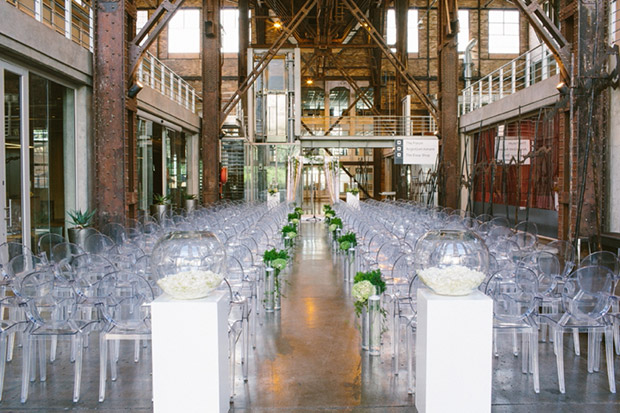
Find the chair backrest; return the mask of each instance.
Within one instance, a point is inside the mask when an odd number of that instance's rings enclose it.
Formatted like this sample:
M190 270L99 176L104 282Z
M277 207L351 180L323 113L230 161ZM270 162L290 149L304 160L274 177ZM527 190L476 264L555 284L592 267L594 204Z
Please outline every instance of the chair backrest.
M84 254L85 252L82 247L76 244L68 242L64 242L55 245L51 251L51 255L50 260L56 263L59 263L63 260L71 259L73 257Z
M543 248L544 250L549 251L555 254L558 258L560 262L561 270L561 276L565 278L570 274L572 270L575 266L575 261L576 253L575 249L571 243L567 241L561 240L557 240L547 244Z
M587 256L580 262L579 266L583 267L595 265L596 266L603 266L609 269L613 273L615 278L618 278L620 275L620 262L618 259L617 255L612 252L608 251L599 251L591 254Z
M99 233L88 236L84 243L84 249L87 253L94 254L105 254L110 252L114 250L117 246L115 242L109 236L102 234Z
M487 284L485 293L493 299L494 317L501 322L514 323L525 323L530 324L534 322L533 317L540 302L537 297L539 288L537 275L531 270L525 267L518 267L513 270L501 270L492 275Z
M61 235L53 233L48 233L41 236L37 244L37 251L39 254L43 252L45 253L47 257L51 260L51 252L54 246L65 242L65 239Z
M578 319L593 320L599 320L609 311L610 305L610 301L613 285L613 274L607 267L601 266L587 266L576 269L565 282L562 294L562 299L564 306L566 312Z
M0 264L4 265L8 264L10 260L19 255L35 255L32 251L21 243L11 242L6 242L1 244L0 245Z
M48 266L49 264L45 262L39 257L29 254L25 254L23 255L18 255L11 259L8 264L6 268L7 274L10 277L17 277L30 272L36 271Z
M130 335L133 332L145 332L150 329L150 308L147 304L153 301L155 297L153 290L149 282L142 277L134 273L128 272L119 272L106 275L100 282L100 289L104 292L105 296L101 302L97 304L103 318L106 322L109 330L116 327L118 333L125 332Z
M101 233L107 236L114 241L115 245L120 245L126 241L127 237L126 230L124 226L118 223L111 222L103 226Z
M551 294L555 289L557 285L558 279L561 275L561 267L558 257L550 252L542 250L533 252L527 255L518 263L532 270L537 274L539 282L539 292L544 296Z
M25 307L28 318L34 323L35 328L39 326L52 323L56 327L58 331L64 331L68 332L76 328L71 326L71 321L75 319L78 315L77 307L78 303L78 297L70 284L56 277L54 273L48 269L42 270L32 271L18 277L16 281L15 291L18 296L25 300Z

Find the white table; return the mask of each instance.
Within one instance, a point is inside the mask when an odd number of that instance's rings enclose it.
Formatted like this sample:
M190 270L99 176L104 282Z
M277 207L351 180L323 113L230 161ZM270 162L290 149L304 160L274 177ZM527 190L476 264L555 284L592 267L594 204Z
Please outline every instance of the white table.
M227 323L229 300L228 292L223 291L215 291L208 297L196 300L176 300L165 293L152 303L152 346L154 413L228 412L230 400L230 387L228 353L228 327Z
M492 357L493 308L492 299L477 291L467 296L453 297L438 295L427 289L419 289L417 297L418 312L416 350L416 386L415 403L419 413L442 413L446 412L475 413L491 412Z

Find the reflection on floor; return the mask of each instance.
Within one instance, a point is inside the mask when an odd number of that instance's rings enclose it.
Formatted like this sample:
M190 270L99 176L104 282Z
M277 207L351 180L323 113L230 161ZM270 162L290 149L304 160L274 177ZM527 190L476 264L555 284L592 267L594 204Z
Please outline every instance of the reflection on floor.
M385 334L381 357L370 357L361 351L349 286L342 281L341 266L330 254L324 223L303 223L292 268L288 274L281 311L274 314L261 313L256 348L250 358L250 375L248 383L243 383L238 372L235 390L235 402L231 407L231 412L307 412L328 411L393 412L415 412L414 397L407 395L404 350L399 376L391 375L390 336ZM150 352L147 348L138 364L133 362L133 348L131 343L122 343L119 377L115 383L108 383L106 401L98 404L98 354L97 341L94 335L85 354L81 401L75 404L71 402L73 370L68 361L69 343L60 343L57 361L49 365L47 383L32 383L28 402L24 405L19 404L21 356L21 349L17 350L15 359L7 365L5 392L0 411L26 410L35 412L73 409L84 411L118 412L127 411L152 411L151 393ZM567 394L563 395L558 392L554 357L551 345L542 342L540 353L541 393L534 394L531 377L521 373L520 358L511 356L509 348L500 348L501 356L494 361L493 412L620 412L620 396L609 393L603 359L600 373L587 374L585 354L577 358L571 351L571 340L567 338L565 356ZM620 357L615 356L616 377L620 378ZM582 337L582 349L586 349L585 337Z

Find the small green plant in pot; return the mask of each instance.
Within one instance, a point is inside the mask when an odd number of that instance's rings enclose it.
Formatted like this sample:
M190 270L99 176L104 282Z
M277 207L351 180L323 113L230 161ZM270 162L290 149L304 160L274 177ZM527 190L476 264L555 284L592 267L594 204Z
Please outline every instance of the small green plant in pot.
M69 242L82 246L87 237L96 231L91 227L93 219L97 210L95 209L91 210L87 209L84 213L80 210L71 210L67 212L69 219L69 223L73 226L68 229L68 236Z
M151 206L151 215L160 221L165 217L169 207L170 195L153 194L153 203Z
M187 213L189 213L195 210L196 209L197 201L197 196L193 194L184 193L183 195L184 201L184 207Z

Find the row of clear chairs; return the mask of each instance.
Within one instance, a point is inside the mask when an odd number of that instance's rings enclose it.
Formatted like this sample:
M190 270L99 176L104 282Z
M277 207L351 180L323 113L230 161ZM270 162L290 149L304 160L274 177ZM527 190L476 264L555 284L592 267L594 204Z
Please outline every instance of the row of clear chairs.
M605 337L607 365L610 390L615 393L612 346L614 334L618 351L619 335L618 297L613 295L619 280L618 258L611 252L596 252L578 262L574 247L566 241L555 241L545 244L539 242L535 223L522 222L510 229L507 219L482 216L474 217L467 212L421 206L402 201L380 202L370 200L362 203L359 210L342 203L335 207L345 226L344 231L353 230L357 235L362 270L380 268L387 284L386 299L391 321L392 348L396 374L399 367L400 319L406 327L408 384L410 393L414 390L412 366L412 341L415 337L416 319L416 291L420 284L415 274L415 265L409 252L419 237L429 229L446 228L468 229L476 232L488 245L491 258L491 270L480 289L494 299L496 342L505 331L512 340L513 354L519 355L518 335L522 338L521 347L523 373L532 373L535 391L539 392L538 353L539 336L543 341L548 330L557 359L560 392L565 392L562 351L564 332L572 333L575 352L579 354L579 331L588 332L588 372L598 371L600 357L600 341Z
M262 255L265 250L279 245L281 227L288 211L286 204L271 210L260 204L229 203L200 209L186 215L171 215L158 222L152 219L130 220L125 224L109 223L88 237L82 245L70 244L54 233L42 236L36 246L36 253L20 244L0 245L0 265L2 269L2 328L0 332L0 352L4 352L0 366L0 398L4 375L4 361L11 360L15 341L23 343L22 390L22 403L27 401L29 382L34 381L38 361L40 381L45 381L47 352L46 341L50 346L49 361L55 361L57 340L64 337L71 338L71 361L75 363L74 400L79 400L82 348L88 345L90 334L97 332L100 343L100 381L99 400L104 401L108 364L112 381L116 380L120 339L134 340L135 361L139 360L140 349L150 338L150 316L148 304L161 293L156 283L157 277L150 267L150 254L158 239L171 231L206 230L215 233L227 250L228 278L226 287L230 293L229 339L231 343L231 362L234 374L236 345L241 336L243 377L247 381L249 335L255 336L256 322L249 317L258 313L258 284L261 274Z

